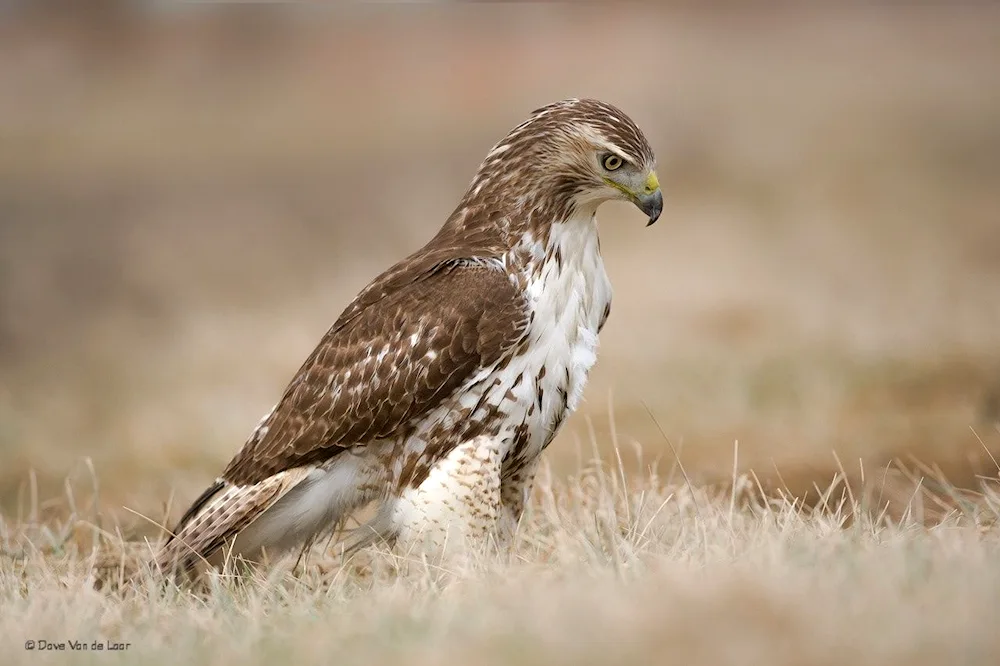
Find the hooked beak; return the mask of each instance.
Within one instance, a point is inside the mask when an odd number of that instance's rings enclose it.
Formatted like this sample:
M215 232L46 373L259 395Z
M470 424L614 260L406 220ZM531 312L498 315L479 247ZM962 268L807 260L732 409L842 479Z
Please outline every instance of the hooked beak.
M662 211L663 205L662 191L658 188L651 192L637 195L635 203L640 210L648 216L649 220L646 226L650 226L657 221Z
M655 171L650 171L643 189L642 193L635 194L635 204L648 216L649 220L646 226L650 226L657 221L662 211L663 203L662 192Z

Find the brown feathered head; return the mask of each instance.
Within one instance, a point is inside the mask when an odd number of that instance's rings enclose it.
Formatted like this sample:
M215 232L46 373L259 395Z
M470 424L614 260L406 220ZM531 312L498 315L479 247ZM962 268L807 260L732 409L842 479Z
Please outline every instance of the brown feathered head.
M522 123L511 130L485 157L458 210L483 211L519 210L554 221L563 220L577 214L590 215L604 201L625 200L633 203L648 216L650 225L657 220L662 210L662 195L655 171L655 157L647 140L639 128L624 112L608 103L591 99L571 99L550 104L536 110Z

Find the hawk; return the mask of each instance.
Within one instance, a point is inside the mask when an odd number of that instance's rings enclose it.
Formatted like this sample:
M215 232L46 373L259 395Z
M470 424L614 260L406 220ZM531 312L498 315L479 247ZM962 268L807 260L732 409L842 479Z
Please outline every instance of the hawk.
M354 532L351 548L379 539L434 549L458 537L509 539L522 513L539 457L579 401L598 348L598 336L609 315L612 290L602 259L595 215L600 204L614 199L633 202L653 224L663 208L653 150L636 124L616 106L594 99L569 99L538 108L489 151L454 212L428 244L379 275L344 310L221 475L189 508L156 556L159 569L190 571L201 560L217 566L226 551L250 561L311 543L316 536L329 533L364 506L375 506L374 517Z

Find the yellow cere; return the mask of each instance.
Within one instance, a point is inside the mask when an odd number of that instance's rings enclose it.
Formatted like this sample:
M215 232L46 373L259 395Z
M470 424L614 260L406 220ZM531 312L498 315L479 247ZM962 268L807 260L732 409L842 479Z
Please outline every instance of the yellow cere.
M651 171L646 181L645 190L646 193L650 193L654 192L659 189L660 185L659 186L658 178L655 172Z

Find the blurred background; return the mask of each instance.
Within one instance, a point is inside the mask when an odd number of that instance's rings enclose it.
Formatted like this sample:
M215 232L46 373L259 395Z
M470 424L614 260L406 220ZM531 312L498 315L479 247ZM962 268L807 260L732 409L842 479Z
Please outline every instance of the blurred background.
M646 230L641 212L611 203L600 211L602 245L616 293L584 404L548 452L555 473L568 474L597 447L606 456L617 442L631 472L680 460L693 480L728 479L738 444L738 467L798 487L828 483L839 466L872 473L892 459L910 456L943 469L960 484L997 473L989 449L1000 455L1000 8L990 4L746 10L587 4L218 5L103 1L81 8L24 2L0 4L0 513L22 512L35 482L40 499L60 496L65 478L89 488L84 459L94 461L102 505L133 521L123 506L157 516L172 495L175 517L221 470L343 307L376 274L429 239L452 210L489 147L539 105L570 96L596 96L621 106L644 130L657 151L667 204L660 223Z

